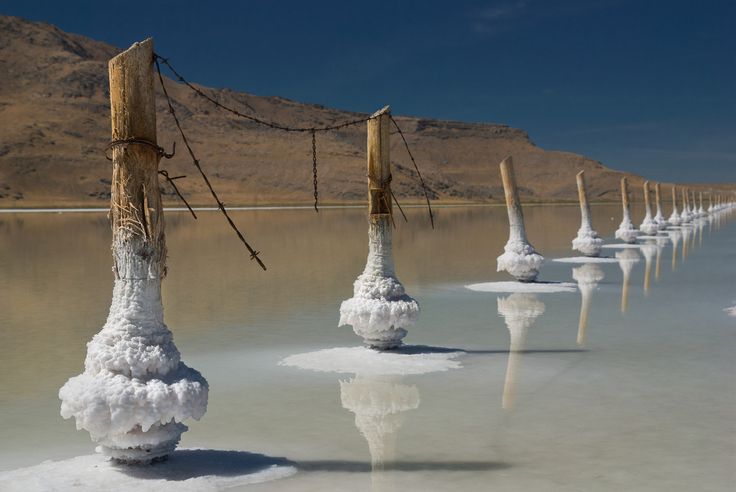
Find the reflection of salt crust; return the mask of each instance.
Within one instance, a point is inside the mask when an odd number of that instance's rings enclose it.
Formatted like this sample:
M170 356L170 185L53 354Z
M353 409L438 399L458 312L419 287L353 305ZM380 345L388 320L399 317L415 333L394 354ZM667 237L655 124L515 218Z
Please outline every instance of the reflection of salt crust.
M467 285L465 287L470 290L481 292L508 293L547 293L574 292L576 289L576 284L567 282L553 283L522 283L521 282L492 282Z
M356 426L368 442L372 465L374 469L379 468L384 464L394 459L396 440L396 435L404 420L403 412L418 408L420 401L418 389L413 385L402 384L391 377L366 377L362 374L348 381L340 381L341 397L342 406L355 414L355 420Z
M288 465L275 464L258 466L257 459L267 459L260 455L254 455L254 465L247 464L248 452L242 459L246 464L235 463L231 471L219 462L210 464L198 462L195 469L199 466L205 471L203 475L191 477L192 464L187 461L180 463L180 452L174 452L166 462L147 467L131 469L136 473L127 473L123 465L116 465L99 455L80 456L62 461L46 461L38 465L4 472L0 472L0 483L4 492L41 492L69 490L84 492L108 491L113 492L155 492L182 491L186 492L215 491L243 485L261 483L294 475L297 471L295 467ZM205 460L207 451L201 451ZM197 453L188 449L185 453ZM242 466L243 471L239 472L238 466Z
M463 352L448 352L434 353L430 351L423 353L411 353L408 349L412 347L405 347L395 352L378 352L365 347L343 347L322 350L306 353L291 355L280 361L279 365L322 372L348 373L366 375L411 375L445 371L462 367L460 362L456 360Z
M637 237L638 240L651 240L653 239L658 240L664 238L666 240L667 236L661 235L642 235Z
M89 342L84 373L70 379L59 391L62 418L75 417L77 429L86 429L104 454L126 461L147 461L167 454L173 450L187 427L179 422L191 417L199 420L204 414L207 406L208 384L201 374L182 363L171 333L164 323L159 280L116 280L110 312L105 327Z
M552 260L553 262L566 263L580 264L593 263L617 263L617 259L610 257L587 257L584 256L580 257L570 257L556 258Z
M736 317L736 306L733 306L725 309L724 310L729 316Z
M544 260L543 256L537 253L533 247L525 241L510 239L504 247L504 253L497 258L497 271L506 271L518 280L523 281L532 281L536 278Z
M407 332L404 328L412 326L416 323L420 312L419 304L405 292L403 285L395 276L393 263L390 225L387 218L381 217L376 220L372 219L369 225L369 254L364 272L354 281L354 296L341 304L339 326L351 325L355 333L363 338L367 345L380 349L394 348L400 345Z
M523 350L525 345L527 331L533 324L537 317L541 316L545 310L545 304L535 297L537 296L524 293L514 293L507 297L497 299L497 305L499 314L503 316L510 334L510 351L513 352Z

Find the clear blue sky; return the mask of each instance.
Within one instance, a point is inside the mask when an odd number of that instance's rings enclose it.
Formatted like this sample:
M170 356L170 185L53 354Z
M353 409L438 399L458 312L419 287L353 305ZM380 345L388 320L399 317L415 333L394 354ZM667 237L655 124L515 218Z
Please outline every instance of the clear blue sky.
M582 153L613 168L637 172L655 180L736 182L736 1L554 0L451 1L229 1L70 1L2 0L0 13L50 22L64 29L123 47L152 34L159 53L167 57L188 77L202 84L368 112L390 103L394 113L446 119L503 123L527 130L534 142L545 148Z

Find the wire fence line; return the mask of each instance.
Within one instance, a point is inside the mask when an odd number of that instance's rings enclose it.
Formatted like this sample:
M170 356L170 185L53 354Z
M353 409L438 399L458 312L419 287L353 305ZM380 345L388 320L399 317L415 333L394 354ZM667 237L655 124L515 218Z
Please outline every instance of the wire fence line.
M230 217L224 204L217 195L193 150L184 132L175 110L173 102L165 86L161 65L165 65L178 81L182 83L197 95L220 109L238 117L271 129L291 133L311 133L313 191L315 212L319 210L318 205L319 196L318 187L317 156L317 145L316 134L339 130L365 123L378 117L378 115L373 115L346 120L342 122L318 126L290 126L261 118L252 114L248 114L220 102L215 99L186 79L173 67L169 60L154 53L153 58L163 93L167 103L169 112L172 116L176 127L193 162L222 213L231 227L250 253L251 259L256 261L266 271L266 267L259 257L260 252L251 247L241 232ZM397 131L390 134L398 133L411 160L426 201L431 226L434 230L434 219L427 187L405 136L397 122L389 112L389 118ZM175 186L172 179L162 174L175 189L176 193L194 215L191 209L182 195ZM397 205L406 221L406 216L392 190L391 197Z

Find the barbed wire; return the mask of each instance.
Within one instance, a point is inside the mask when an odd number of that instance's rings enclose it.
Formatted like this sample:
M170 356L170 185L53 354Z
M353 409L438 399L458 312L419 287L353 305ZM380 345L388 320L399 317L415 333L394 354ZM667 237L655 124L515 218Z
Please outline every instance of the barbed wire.
M312 166L314 197L314 208L318 212L317 150L316 145L316 133L321 132L336 131L364 123L377 118L380 114L371 115L344 121L340 123L317 126L290 126L261 118L253 115L244 113L220 102L190 82L179 73L166 58L154 53L154 58L163 86L163 80L159 62L165 65L179 82L183 83L196 94L217 107L236 116L275 130L296 133L311 133L312 143ZM393 116L389 113L389 117L401 138L418 177L427 205L431 226L434 230L434 217L431 207L428 190L404 133ZM408 221L395 196L392 190L392 197L399 207L404 218Z
M166 88L157 55L154 55L154 60L162 89L168 105L169 111L173 118L177 128L182 138L183 142L189 153L195 166L199 171L204 181L222 213L238 237L250 253L250 259L255 260L264 271L268 269L258 256L260 252L253 249L228 214L224 204L219 198L212 186L199 161L195 155L184 132L174 109L173 104Z

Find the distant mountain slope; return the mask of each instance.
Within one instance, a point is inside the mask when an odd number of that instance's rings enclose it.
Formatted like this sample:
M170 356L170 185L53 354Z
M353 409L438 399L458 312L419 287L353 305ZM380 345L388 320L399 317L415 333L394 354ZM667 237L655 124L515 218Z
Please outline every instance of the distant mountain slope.
M110 137L109 106L107 87L107 61L121 50L78 35L63 32L52 25L5 16L0 18L0 207L57 206L106 206L110 190L110 165L102 153ZM617 199L620 173L606 168L601 163L576 154L544 150L534 145L524 131L497 124L481 124L398 117L434 197L441 202L500 201L503 196L497 164L507 155L513 155L524 200L576 200L574 175L584 168L593 199ZM230 205L311 203L311 146L309 134L287 134L258 126L217 109L180 84L168 81L169 91L195 149L223 200ZM324 204L365 201L365 124L318 136L320 196ZM202 87L214 99L260 117L290 125L316 125L356 118L356 114L283 99ZM418 201L422 194L399 138L392 138L392 160L394 164L394 191L406 202ZM160 163L172 173L190 175L179 184L194 204L212 203L179 142L177 157ZM173 141L179 140L162 98L158 96L159 142L169 150ZM167 185L163 185L168 200L175 200ZM642 180L632 175L633 186Z

